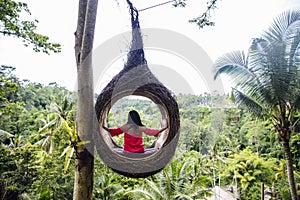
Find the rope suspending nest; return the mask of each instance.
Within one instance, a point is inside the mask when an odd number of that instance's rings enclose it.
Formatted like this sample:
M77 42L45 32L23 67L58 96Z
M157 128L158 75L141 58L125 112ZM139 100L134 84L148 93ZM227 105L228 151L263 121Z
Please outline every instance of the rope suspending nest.
M161 3L151 6L149 6L149 7L138 10L139 12L143 11L157 7L167 4L172 3L177 1L175 0L172 0L168 1Z
M143 42L141 33L140 28L139 19L139 15L138 11L129 0L127 0L128 6L129 4L129 9L131 17L132 37L132 41L130 50L127 56L127 62L125 66L125 68L132 68L141 65L146 65L147 63L144 52L143 47Z

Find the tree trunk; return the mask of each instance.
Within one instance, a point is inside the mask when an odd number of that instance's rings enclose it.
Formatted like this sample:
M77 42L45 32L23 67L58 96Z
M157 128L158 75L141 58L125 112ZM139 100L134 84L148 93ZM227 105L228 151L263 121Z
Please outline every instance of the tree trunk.
M292 200L298 200L296 188L295 183L294 177L292 157L290 149L289 140L285 140L284 139L283 144L286 160L287 169L288 179L289 184Z
M4 199L6 191L5 182L4 181L0 179L0 198L1 200Z
M93 180L94 158L92 154L83 146L80 146L77 150L77 158L75 162L75 179L74 184L73 199L76 200L91 200L92 198L93 184Z
M94 94L93 81L92 58L91 53L93 49L93 45L95 25L96 20L98 0L79 0L79 6L77 28L75 35L75 53L77 66L78 96L77 103L78 107L77 116L77 132L79 141L87 141L91 142L87 145L76 146L75 176L73 198L75 200L88 200L92 199L94 167L94 159L93 155L94 151L93 139L93 135L95 124Z
M261 186L261 200L264 200L265 199L264 194L264 183L262 181Z

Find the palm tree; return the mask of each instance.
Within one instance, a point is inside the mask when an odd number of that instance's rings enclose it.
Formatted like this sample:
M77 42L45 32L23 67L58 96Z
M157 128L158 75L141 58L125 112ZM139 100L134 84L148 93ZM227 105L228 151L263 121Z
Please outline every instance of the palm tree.
M40 121L44 124L42 128L41 127L35 137L36 138L39 140L34 144L42 146L48 154L52 154L54 147L54 142L53 140L55 131L58 127L58 121L56 116L52 113L49 113L45 118L47 119L41 118L40 117Z
M41 146L44 147L47 153L50 154L52 153L54 146L54 140L55 134L59 128L63 128L65 132L69 135L71 141L71 143L73 138L72 134L70 130L75 124L74 120L75 116L74 115L75 111L74 102L69 95L65 95L61 98L56 99L56 102L52 103L51 103L49 111L45 118L40 118L40 120L43 124L42 128L40 128L36 136L37 141L36 144Z
M62 131L58 133L64 133L68 135L70 144L65 148L61 155L61 157L65 155L64 171L67 170L73 155L77 147L88 142L85 141L79 142L77 137L75 119L74 115L75 111L74 103L70 95L64 95L61 99L57 99L57 102L51 104L50 107L49 113L46 117L46 119L40 118L44 125L38 132L35 138L39 140L34 144L40 145L48 154L52 154L54 150L54 140L57 135L58 131Z
M215 64L216 69L215 78L221 74L227 74L231 79L235 85L233 89L233 95L235 100L239 105L243 105L251 110L255 115L270 118L278 135L278 139L283 145L286 159L288 178L292 199L296 200L297 198L290 146L290 138L294 128L299 120L299 115L297 118L296 113L300 108L300 15L300 11L286 11L279 15L268 29L263 33L261 38L257 38L253 40L248 52L240 51L236 51L226 54L218 59Z
M210 183L209 178L205 175L201 174L204 169L198 164L201 162L200 157L201 155L197 152L192 151L183 155L184 159L183 160L179 159L174 160L170 165L164 168L162 172L152 177L146 179L143 185L133 190L129 191L125 194L133 196L139 199L155 200L174 199L184 199L188 200L197 199L201 199L205 196L211 195L207 185Z
M118 179L120 179L119 177L116 173L112 173L104 166L102 166L102 172L99 176L95 177L95 191L94 189L95 198L104 200L115 199L124 199L124 196L126 196L125 190Z

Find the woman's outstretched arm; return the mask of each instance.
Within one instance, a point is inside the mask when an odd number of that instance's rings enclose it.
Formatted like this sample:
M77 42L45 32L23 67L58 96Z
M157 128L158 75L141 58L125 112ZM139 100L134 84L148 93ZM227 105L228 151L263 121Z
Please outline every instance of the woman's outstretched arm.
M167 129L168 127L168 122L167 120L163 120L164 123L165 121L165 127L161 129L153 129L145 127L141 127L144 129L142 130L145 134L153 136L158 137L159 133L160 133Z
M144 128L143 132L148 135L158 137L159 133L160 133L167 129L169 127L165 127L161 129L153 129L145 127Z
M104 129L109 132L112 137L122 134L124 132L120 127L116 128L110 128L103 126L103 130Z

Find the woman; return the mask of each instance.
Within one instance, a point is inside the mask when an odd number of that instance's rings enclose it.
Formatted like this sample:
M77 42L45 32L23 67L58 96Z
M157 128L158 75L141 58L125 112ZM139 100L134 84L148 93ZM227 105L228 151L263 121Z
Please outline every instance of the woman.
M140 117L137 111L133 110L128 113L128 119L127 123L117 128L108 128L103 126L103 128L109 132L112 137L119 135L123 133L124 133L124 152L138 153L142 153L145 151L143 142L142 138L142 134L143 132L148 135L157 137L159 133L160 133L168 128L168 127L159 130L155 129L152 129L148 128L142 124Z

